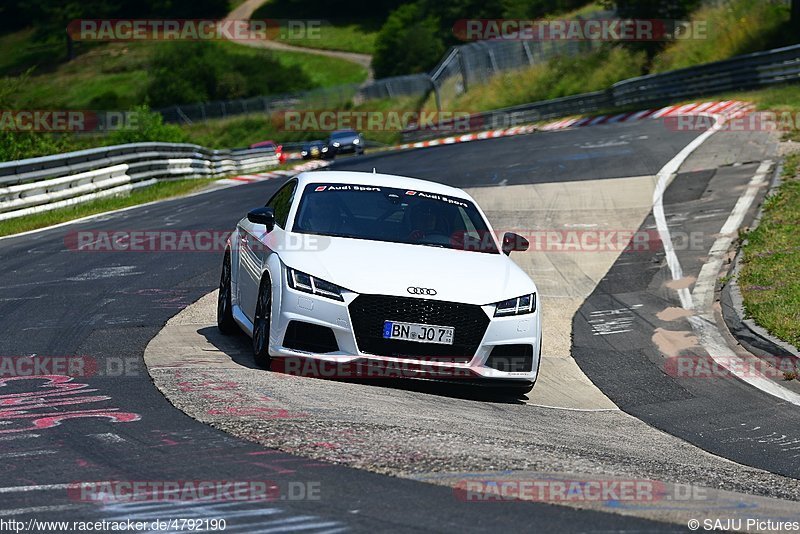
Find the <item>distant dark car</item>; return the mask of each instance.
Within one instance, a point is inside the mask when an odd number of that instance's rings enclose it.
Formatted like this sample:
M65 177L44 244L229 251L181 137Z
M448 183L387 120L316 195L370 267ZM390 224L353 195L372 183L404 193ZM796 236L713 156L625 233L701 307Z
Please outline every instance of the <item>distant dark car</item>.
M301 150L301 155L303 159L331 159L335 156L335 151L329 148L326 142L321 140L315 140L304 144Z
M364 140L361 134L353 130L338 130L331 133L327 141L328 148L337 155L341 154L354 153L361 156L364 152Z
M285 162L287 158L286 154L283 151L283 147L271 140L266 140L268 141L264 141L252 144L249 148L253 149L258 148L272 148L274 149L279 162L281 164Z

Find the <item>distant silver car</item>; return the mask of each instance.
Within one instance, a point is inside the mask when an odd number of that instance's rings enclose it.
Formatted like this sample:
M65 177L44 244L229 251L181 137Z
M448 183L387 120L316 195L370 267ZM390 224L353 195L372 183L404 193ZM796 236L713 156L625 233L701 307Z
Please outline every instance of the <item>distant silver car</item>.
M508 232L499 243L482 211L465 191L432 182L383 174L333 171L302 174L290 180L261 208L255 209L239 222L225 253L218 302L218 326L224 334L242 330L252 337L255 359L263 366L268 366L272 357L301 357L340 363L358 361L411 364L472 379L484 384L503 386L519 392L530 391L538 375L541 347L541 317L535 283L507 255L513 250L525 251L529 243L519 236Z
M357 155L363 155L365 150L363 135L353 130L338 130L331 133L327 141L327 145L332 152L336 155L354 153Z

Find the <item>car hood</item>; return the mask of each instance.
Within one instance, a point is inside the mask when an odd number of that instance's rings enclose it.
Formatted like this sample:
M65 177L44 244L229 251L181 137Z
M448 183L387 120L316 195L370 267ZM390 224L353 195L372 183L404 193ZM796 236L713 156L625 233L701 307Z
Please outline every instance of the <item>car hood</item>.
M409 296L408 287L420 287L436 290L436 295L420 295L427 299L485 305L536 291L534 282L506 255L456 250L427 246L380 242L367 240L293 234L308 240L308 246L297 250L281 250L280 257L286 265L333 283L357 293Z

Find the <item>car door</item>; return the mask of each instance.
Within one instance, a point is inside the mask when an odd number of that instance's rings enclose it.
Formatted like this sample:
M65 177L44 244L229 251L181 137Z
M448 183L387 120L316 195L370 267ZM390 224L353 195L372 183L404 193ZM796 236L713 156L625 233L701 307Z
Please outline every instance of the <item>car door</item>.
M254 320L257 299L262 273L270 254L276 253L266 243L266 229L264 225L255 224L245 219L240 222L240 247L238 277L238 300L243 311L250 321ZM275 233L270 240L274 243L283 243L284 231L297 185L297 180L292 179L280 188L267 203L265 207L271 207L275 214L275 226L271 233Z

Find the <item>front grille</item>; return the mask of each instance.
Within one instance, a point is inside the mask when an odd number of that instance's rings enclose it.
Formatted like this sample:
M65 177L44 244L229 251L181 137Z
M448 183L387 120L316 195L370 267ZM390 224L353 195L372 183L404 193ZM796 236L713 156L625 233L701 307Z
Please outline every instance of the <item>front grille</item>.
M490 321L480 306L415 298L374 295L359 295L349 306L350 315L359 351L371 354L404 358L428 358L456 362L469 362L477 350ZM423 324L454 327L454 341L452 345L383 339L383 327L386 320Z
M514 344L510 345L500 345L493 348L486 363L487 366L503 372L531 372L533 364L533 346L526 344Z
M339 350L333 331L330 328L305 322L292 320L288 325L284 339L283 345L288 348L313 353L322 353L335 352Z

